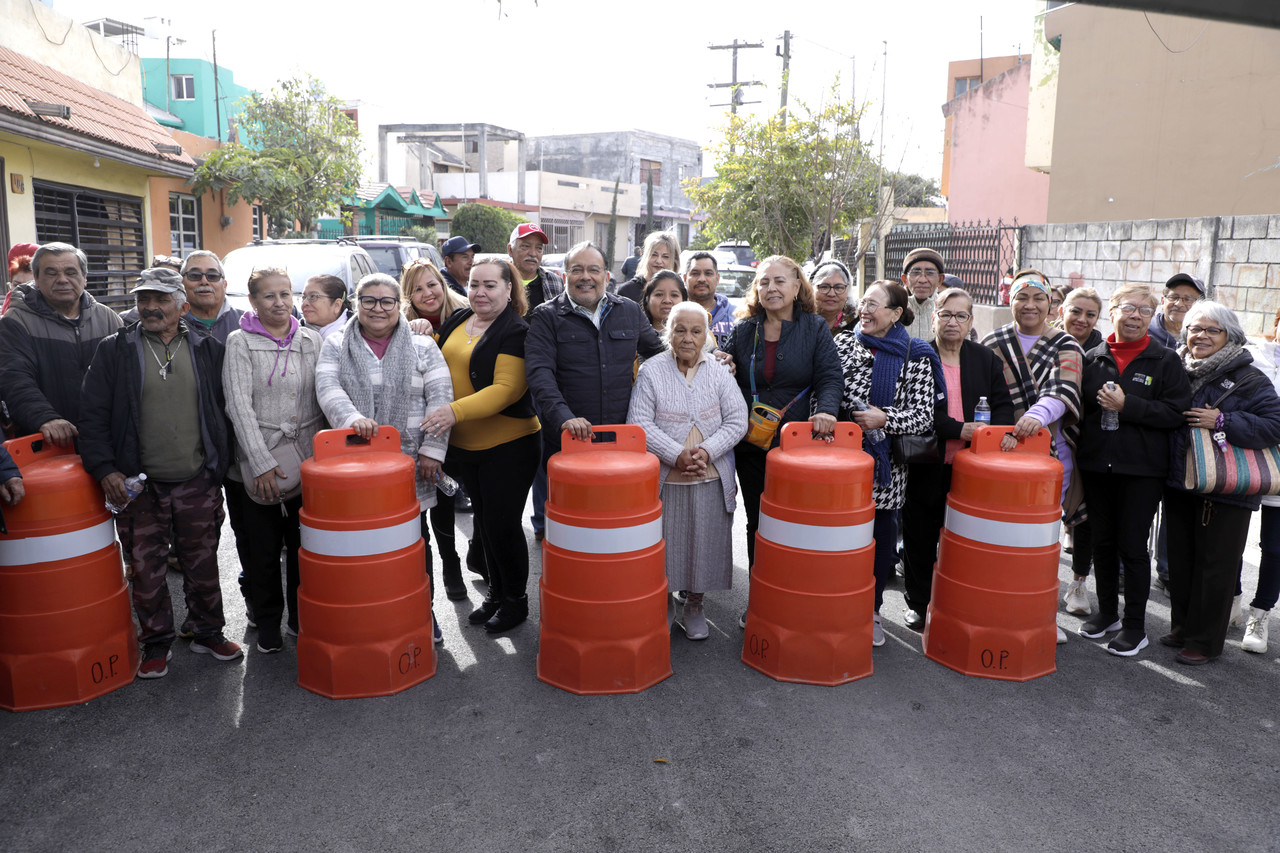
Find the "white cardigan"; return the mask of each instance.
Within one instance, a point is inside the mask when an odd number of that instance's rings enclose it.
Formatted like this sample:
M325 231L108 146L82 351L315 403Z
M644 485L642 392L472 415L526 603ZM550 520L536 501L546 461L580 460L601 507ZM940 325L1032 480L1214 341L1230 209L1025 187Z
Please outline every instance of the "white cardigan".
M734 448L747 432L748 412L744 398L734 378L726 367L705 354L692 381L687 380L678 368L673 354L667 352L646 360L641 367L631 396L628 422L642 427L646 433L648 450L659 457L661 464L660 481L664 482L684 448L686 439L695 423L704 438L699 446L707 452L720 476L727 512L735 510Z

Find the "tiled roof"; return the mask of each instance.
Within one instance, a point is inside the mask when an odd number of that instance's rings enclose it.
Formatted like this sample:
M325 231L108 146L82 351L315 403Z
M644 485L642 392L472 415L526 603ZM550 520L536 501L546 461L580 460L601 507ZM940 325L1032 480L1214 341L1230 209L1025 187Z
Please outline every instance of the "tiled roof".
M0 109L14 114L97 139L127 149L176 163L194 166L194 160L187 154L159 154L154 144L175 145L175 141L144 109L86 84L66 74L21 55L7 48L0 47ZM66 105L71 109L70 119L35 115L27 105L27 100Z
M381 194L389 185L389 183L383 182L372 182L368 183L360 183L355 194L357 198L366 201L373 201L378 198Z

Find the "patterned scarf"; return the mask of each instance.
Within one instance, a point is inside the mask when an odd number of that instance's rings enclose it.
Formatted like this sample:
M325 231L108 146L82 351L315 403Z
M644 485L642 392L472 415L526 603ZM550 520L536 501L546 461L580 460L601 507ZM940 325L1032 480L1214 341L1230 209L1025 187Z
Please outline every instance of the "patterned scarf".
M1177 352L1189 377L1193 394L1221 373L1238 355L1244 349L1243 345L1228 342L1218 351L1203 359L1194 359L1185 345L1178 348Z
M1066 408L1062 420L1063 427L1078 422L1081 411L1080 388L1083 352L1078 343L1064 332L1049 328L1037 341L1029 352L1023 353L1015 324L1009 324L989 333L982 343L996 351L1004 365L1004 377L1009 388L1015 410L1015 418L1021 418L1042 396L1062 400Z
M398 322L393 332L391 341L381 362L381 383L376 392L364 367L366 345L361 334L358 317L351 317L343 331L343 353L339 367L340 384L357 410L364 416L393 427L403 434L407 428L413 375L417 364L417 356L407 321Z

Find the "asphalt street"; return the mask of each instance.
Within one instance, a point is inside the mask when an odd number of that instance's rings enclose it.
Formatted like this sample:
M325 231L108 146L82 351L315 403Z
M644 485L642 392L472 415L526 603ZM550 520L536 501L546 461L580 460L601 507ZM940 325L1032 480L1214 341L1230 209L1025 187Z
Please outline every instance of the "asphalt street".
M298 687L292 638L283 653L223 663L176 645L167 678L131 684L81 706L0 715L0 849L7 851L113 850L427 851L834 850L922 851L1267 851L1280 849L1280 753L1277 749L1280 640L1266 656L1243 653L1236 628L1220 661L1188 670L1153 640L1168 628L1168 598L1154 591L1147 612L1152 646L1135 659L1117 659L1074 633L1081 619L1058 612L1072 640L1057 650L1057 673L1022 684L962 676L923 657L919 636L903 627L900 584L886 592L887 645L875 651L873 676L834 688L776 682L741 663L743 636L735 621L748 596L739 512L734 590L706 596L712 637L695 644L672 632L672 677L637 695L579 697L535 678L538 629L536 590L528 623L498 638L465 622L483 594L476 577L469 603L435 602L445 636L435 677L394 697L329 700ZM229 637L253 645L234 578L238 569L228 529L220 549ZM1246 593L1254 592L1257 525L1246 555ZM180 575L169 574L176 612L182 618ZM536 554L530 589L541 574Z

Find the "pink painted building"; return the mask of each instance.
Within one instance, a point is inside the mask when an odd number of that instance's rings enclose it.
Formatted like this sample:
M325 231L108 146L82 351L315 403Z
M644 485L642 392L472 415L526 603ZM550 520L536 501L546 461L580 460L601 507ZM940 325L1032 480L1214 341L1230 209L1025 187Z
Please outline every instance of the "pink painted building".
M1046 223L1050 176L1026 167L1027 112L1030 88L1031 62L1024 61L943 104L948 126L947 173L943 191L948 200L948 220L953 223L999 219L1007 223L1016 218L1021 225Z

